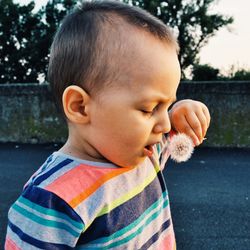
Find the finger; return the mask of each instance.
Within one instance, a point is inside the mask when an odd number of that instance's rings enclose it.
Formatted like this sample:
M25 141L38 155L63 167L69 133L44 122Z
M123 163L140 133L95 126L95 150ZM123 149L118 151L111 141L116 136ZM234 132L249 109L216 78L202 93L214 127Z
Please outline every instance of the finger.
M179 118L179 121L177 125L176 123L176 131L180 133L184 133L189 136L192 140L195 146L198 146L200 143L200 141L190 125L189 124L188 119L190 119L184 116L183 116Z
M204 113L202 112L197 112L195 113L197 117L201 127L202 131L201 138L199 138L203 141L204 136L205 137L208 127L208 122L206 117Z
M189 125L201 143L203 139L203 133L201 123L198 117L197 117L196 113L192 112L191 112L186 115L186 119Z
M191 128L190 131L189 130L188 135L191 139L194 145L195 146L199 146L201 143L197 136L196 135Z
M207 129L210 125L211 118L210 113L207 107L204 105L202 108L203 114L205 115L207 123Z

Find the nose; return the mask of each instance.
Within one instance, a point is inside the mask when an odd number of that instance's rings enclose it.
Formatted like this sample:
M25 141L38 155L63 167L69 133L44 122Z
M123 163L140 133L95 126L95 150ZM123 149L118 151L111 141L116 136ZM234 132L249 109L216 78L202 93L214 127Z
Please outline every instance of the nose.
M158 118L156 123L153 129L153 132L157 134L160 133L166 133L170 132L171 128L171 125L169 117L168 112L164 112L164 114L159 115L159 118Z

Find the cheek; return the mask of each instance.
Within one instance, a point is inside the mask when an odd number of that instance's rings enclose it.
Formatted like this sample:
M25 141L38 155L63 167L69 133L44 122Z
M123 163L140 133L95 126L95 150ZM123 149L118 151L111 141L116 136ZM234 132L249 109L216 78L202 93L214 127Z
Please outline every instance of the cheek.
M120 130L118 131L117 129L117 131L120 135L122 141L127 145L124 146L131 146L129 147L139 148L147 142L152 130L152 126L150 122L145 122L148 120L145 120L143 116L141 120L141 118L137 116L131 116L129 120L124 121Z
M148 139L153 127L150 121L136 112L131 111L129 114L124 111L124 113L120 113L112 112L112 115L110 114L106 116L102 116L102 118L96 125L98 132L99 136L103 138L103 140L108 140L109 144L115 143L116 144L122 144L125 146L133 146L130 144L137 145L135 144L145 143Z

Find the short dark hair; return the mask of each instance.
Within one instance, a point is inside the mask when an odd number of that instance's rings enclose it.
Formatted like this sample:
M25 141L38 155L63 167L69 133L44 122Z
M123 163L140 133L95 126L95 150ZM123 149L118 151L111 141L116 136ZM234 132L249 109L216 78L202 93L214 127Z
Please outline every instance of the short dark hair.
M90 94L95 95L104 86L119 79L123 72L124 68L119 65L119 57L123 56L124 39L118 39L122 30L122 24L129 24L150 33L161 40L165 40L170 44L175 46L178 51L178 46L175 38L169 28L161 21L142 9L122 3L118 1L87 1L78 6L69 14L64 19L55 36L51 47L48 74L48 80L57 103L62 110L62 96L65 89L72 84L80 86Z

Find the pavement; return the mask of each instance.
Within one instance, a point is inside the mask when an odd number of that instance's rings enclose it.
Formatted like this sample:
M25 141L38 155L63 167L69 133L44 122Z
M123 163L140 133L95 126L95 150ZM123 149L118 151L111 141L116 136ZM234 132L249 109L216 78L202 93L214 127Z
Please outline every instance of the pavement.
M169 161L164 171L165 177L169 192L174 226L176 235L178 250L250 250L250 149L239 149L201 148L195 150L192 157L188 162L179 164ZM10 206L18 196L24 184L30 176L43 162L49 154L57 149L58 145L30 145L0 144L0 249L3 249L3 245L6 232L7 213Z

